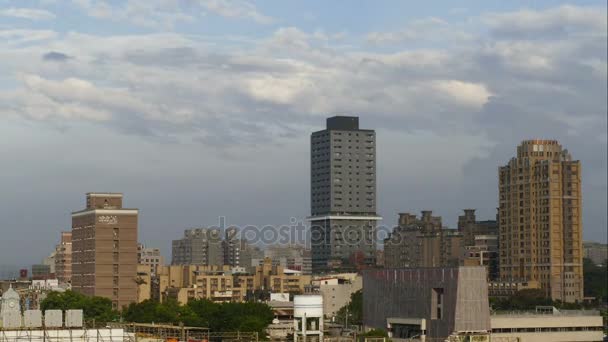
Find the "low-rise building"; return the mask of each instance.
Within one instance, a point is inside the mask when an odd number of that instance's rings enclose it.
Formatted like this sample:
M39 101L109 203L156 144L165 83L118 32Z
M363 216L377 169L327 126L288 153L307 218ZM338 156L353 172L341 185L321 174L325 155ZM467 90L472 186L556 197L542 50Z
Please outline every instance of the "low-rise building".
M325 317L330 318L334 317L340 309L349 303L352 294L362 289L362 277L355 273L350 274L330 276L326 276L313 279L312 284L318 288L318 293L322 295L324 312Z
M540 284L536 281L531 280L529 281L493 281L488 283L488 291L489 297L500 298L505 298L510 297L522 290L533 289L540 289Z
M445 339L451 336L464 336L474 334L488 334L491 328L485 267L466 267L462 267L368 270L363 271L363 323L366 328L390 329L393 339L424 338L428 340Z
M298 271L285 269L281 266L274 266L270 259L266 259L263 265L257 267L255 273L246 273L246 269L242 267L191 265L174 265L161 267L158 278L160 298L174 298L183 304L192 299L207 299L218 302L239 302L244 300L255 291L261 291L278 293L299 294L304 293L305 286L310 284L311 276L302 274Z
M523 342L533 342L537 341L550 342L593 341L603 341L603 323L602 316L596 311L590 311L552 310L552 312L546 313L533 312L529 313L523 312L495 314L491 316L491 336L493 340L510 338L514 341Z

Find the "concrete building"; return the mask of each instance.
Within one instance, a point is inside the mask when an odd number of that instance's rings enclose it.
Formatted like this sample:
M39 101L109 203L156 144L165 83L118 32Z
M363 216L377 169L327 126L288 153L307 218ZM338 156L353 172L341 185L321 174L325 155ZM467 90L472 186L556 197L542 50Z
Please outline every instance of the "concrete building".
M99 296L111 299L114 308L119 309L137 300L137 285L135 281L137 274L137 244L138 222L138 209L129 209L123 208L123 195L119 193L86 193L86 208L72 213L72 290L90 296Z
M219 229L205 228L198 228L185 230L183 239L173 240L172 245L172 265L223 265L224 261L224 255L222 249L222 240Z
M474 235L474 245L470 246L465 246L465 257L463 265L466 266L482 266L486 267L489 281L497 280L498 276L498 235Z
M306 341L313 342L322 342L324 328L323 297L316 295L299 295L294 297L294 322L294 342Z
M570 153L554 140L525 140L517 148L517 155L499 169L500 280L505 281L517 280L522 281L532 280L538 281L548 297L566 302L582 301L583 297L583 288L582 205L581 182L582 171L580 162L572 159Z
M261 291L273 293L299 294L304 293L304 288L311 283L311 275L303 275L299 272L285 269L281 266L273 265L271 259L266 259L264 263L256 268L255 273L247 273L244 268L225 266L205 265L174 265L161 267L159 273L159 297L164 298L174 298L184 304L191 299L207 299L220 302L227 301L232 301L236 302L245 300L247 296L256 291Z
M225 230L225 236L222 242L223 264L235 267L247 267L251 265L251 253L248 253L249 246L246 240L240 238L238 229L234 227L231 227Z
M492 340L505 340L509 339L520 342L534 342L538 341L551 342L594 341L603 341L603 323L602 316L596 311L581 311L555 310L550 313L539 313L535 312L527 313L522 312L497 314L491 316Z
M441 217L432 215L432 211L422 211L422 215L419 219L414 214L404 213L399 214L399 224L384 242L384 264L385 268L455 266L459 265L464 257L463 235L456 230L443 228Z
M460 336L474 334L488 334L491 328L490 322L487 281L485 267L450 267L448 268L431 268L368 270L363 271L363 323L366 328L390 329L393 339L420 338L434 341L452 336Z
M51 271L51 266L47 264L35 264L31 266L32 272L32 279L40 280L43 279L48 279L55 278L55 276Z
M285 268L293 270L301 271L302 274L307 275L312 274L312 266L311 251L303 246L299 245L273 245L266 248L263 252L264 258L261 259L258 264L262 264L265 257L272 260L273 265L279 265Z
M608 244L604 244L596 242L583 242L584 253L584 257L592 260L594 264L599 265L604 265L608 259Z
M464 215L458 216L458 231L463 234L464 244L466 246L472 246L476 245L475 237L480 235L487 236L491 235L494 236L498 236L498 224L497 220L490 220L478 221L476 218L475 209L464 209Z
M540 289L540 284L536 281L522 281L518 282L504 281L491 281L488 285L488 293L489 297L500 298L506 298L510 297L514 295L518 292L523 290L536 289Z
M375 236L377 221L381 219L376 212L376 142L375 131L359 128L359 117L336 116L327 119L326 129L312 133L311 140L311 234L312 267L314 272L325 270L331 265L342 267L353 267L374 266L376 245Z
M60 283L67 284L71 283L72 271L72 231L68 232L61 232L60 243L56 246L55 267L55 271L56 277Z
M161 254L160 249L156 248L149 248L142 244L138 244L138 264L141 265L148 266L150 275L155 276L158 272L158 268L164 265L164 259Z
M340 309L349 303L352 294L362 289L363 281L361 276L353 273L352 276L341 276L341 275L322 277L313 280L312 284L318 287L318 292L323 298L323 309L325 317L330 318L334 317Z

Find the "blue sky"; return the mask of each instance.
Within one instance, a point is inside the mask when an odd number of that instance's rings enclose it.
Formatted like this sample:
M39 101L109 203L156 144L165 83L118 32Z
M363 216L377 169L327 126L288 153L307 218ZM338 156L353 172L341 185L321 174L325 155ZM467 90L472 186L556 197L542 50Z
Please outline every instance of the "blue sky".
M519 141L531 138L556 138L583 163L584 238L606 241L606 143L606 3L601 1L426 1L250 1L242 0L14 1L0 0L0 157L2 161L0 226L4 234L0 252L0 264L22 265L37 262L52 250L61 230L70 229L70 212L83 208L85 191L124 191L126 205L141 209L140 241L162 248L165 256L170 257L170 240L180 237L185 228L215 225L219 216L226 216L229 224L282 225L309 215L308 141L310 132L322 128L326 116L339 114L360 115L362 127L378 130L378 209L388 227L395 224L398 213L433 209L452 228L462 208L477 208L480 219L494 218L497 201L496 169L514 155Z

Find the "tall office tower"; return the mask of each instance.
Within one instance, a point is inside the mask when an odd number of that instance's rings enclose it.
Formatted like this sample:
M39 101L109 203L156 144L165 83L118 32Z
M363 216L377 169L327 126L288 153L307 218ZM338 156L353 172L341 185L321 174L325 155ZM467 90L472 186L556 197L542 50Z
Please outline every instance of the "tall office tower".
M499 229L500 257L499 270L501 280L537 280L550 298L567 302L581 301L583 297L583 276L581 168L580 162L572 160L571 156L556 140L526 140L517 149L517 156L511 159L507 165L499 168Z
M86 209L72 213L72 289L85 295L106 297L112 300L113 308L118 309L137 300L137 285L135 281L137 274L137 243L138 209L127 209L122 206L123 195L119 193L86 193Z
M55 267L55 271L56 277L60 283L70 283L72 275L72 232L61 232L61 239L60 243L56 246Z
M376 139L374 130L359 129L358 117L336 116L327 119L326 129L312 133L311 138L311 222L312 271L322 271L332 265L344 267L363 266L371 266L375 265L376 239L375 233L377 221L381 219L376 213Z
M184 231L184 238L172 241L172 265L223 265L224 257L222 249L222 241L219 229L198 228L196 229L189 229Z

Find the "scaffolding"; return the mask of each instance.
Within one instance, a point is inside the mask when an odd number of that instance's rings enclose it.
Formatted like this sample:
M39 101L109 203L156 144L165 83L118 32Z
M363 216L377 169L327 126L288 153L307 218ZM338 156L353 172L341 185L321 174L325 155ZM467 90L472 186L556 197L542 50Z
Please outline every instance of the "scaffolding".
M190 327L182 325L158 324L128 323L110 323L108 327L124 330L125 334L128 338L124 341L133 342L148 342L173 341L177 342L181 341L212 342L257 342L259 337L257 332L210 332L209 328L195 327Z
M126 337L124 330L120 329L116 329L104 328L100 329L64 328L55 329L41 328L24 328L20 329L0 329L0 342L121 342L130 341Z

